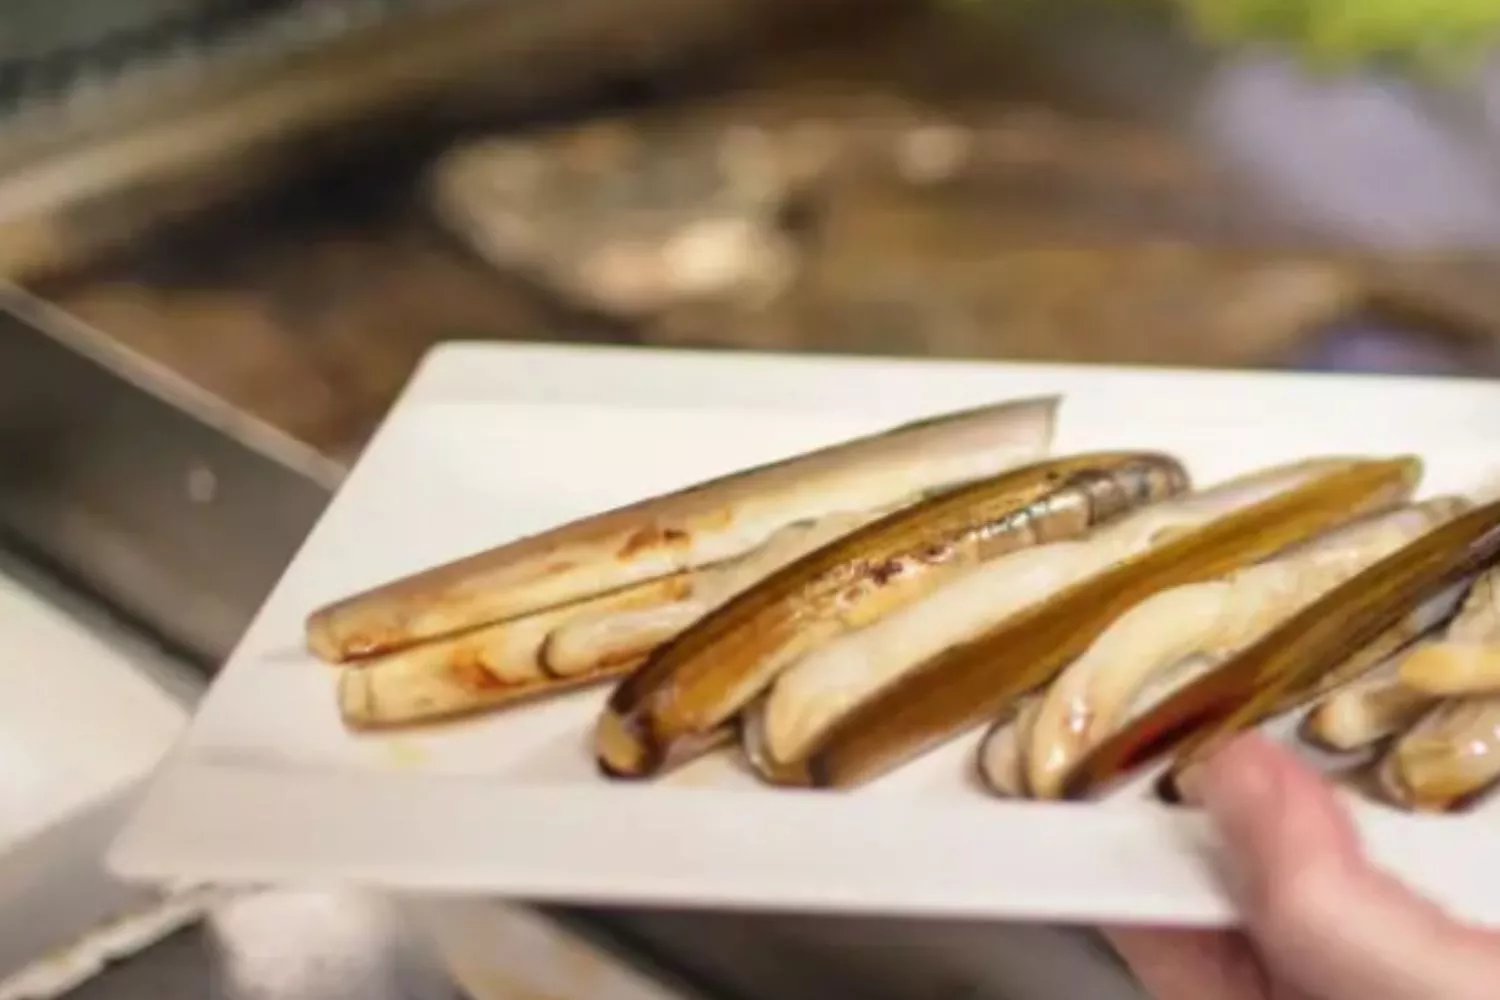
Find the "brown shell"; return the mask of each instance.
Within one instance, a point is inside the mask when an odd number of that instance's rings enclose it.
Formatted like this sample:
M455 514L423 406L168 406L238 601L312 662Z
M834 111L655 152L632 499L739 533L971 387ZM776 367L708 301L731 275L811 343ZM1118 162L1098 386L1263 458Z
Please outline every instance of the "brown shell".
M1351 462L1305 484L1176 537L1108 571L1084 581L976 639L955 646L854 711L831 730L804 763L799 784L840 787L858 784L1011 710L1013 702L1048 683L1123 612L1159 590L1216 577L1362 515L1406 501L1420 477L1421 462L1413 457L1393 460Z
M797 561L733 599L665 645L615 691L596 733L596 750L604 772L622 777L653 773L674 757L673 744L719 728L758 694L795 657L847 629L873 621L935 589L965 567L1032 544L1075 537L1104 520L1187 489L1188 478L1179 461L1155 452L1125 452L1083 455L1047 461L948 492L883 518Z
M1075 798L1092 795L1146 764L1171 753L1177 760L1164 789L1170 796L1172 777L1191 761L1226 738L1310 700L1325 690L1330 670L1349 680L1354 673L1344 667L1354 649L1356 660L1371 668L1408 638L1402 631L1420 606L1500 559L1500 506L1500 501L1478 508L1443 525L1347 581L1208 674L1169 697L1129 727L1113 735L1084 760L1068 781L1068 795Z

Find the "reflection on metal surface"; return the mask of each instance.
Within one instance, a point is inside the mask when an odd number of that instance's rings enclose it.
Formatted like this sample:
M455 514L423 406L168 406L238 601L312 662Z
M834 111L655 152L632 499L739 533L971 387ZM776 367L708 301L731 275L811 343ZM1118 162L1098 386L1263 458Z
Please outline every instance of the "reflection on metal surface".
M180 733L188 706L205 685L203 675L165 655L162 650L0 548L0 685L12 693L0 706L0 1000L51 998L93 975L111 959L137 951L198 918L214 893L165 891L123 882L105 870L100 856L128 812L136 782Z
M87 806L52 816L46 828L22 841L7 840L0 851L0 1000L27 1000L54 996L95 974L106 962L148 946L175 929L193 923L214 897L212 890L175 892L122 883L105 870L100 858L130 808L129 787Z
M248 894L220 906L202 925L180 932L146 952L125 961L68 996L73 1000L162 1000L166 998L214 998L218 1000L460 1000L460 995L426 949L404 931L404 925L390 906L366 897L288 890Z
M90 332L17 293L0 304L10 307L0 314L0 530L197 658L214 663L228 651L323 508L340 471L299 446L188 391L164 375L97 339Z
M660 958L720 989L720 996L792 1000L855 997L865 1000L953 1000L969 996L1001 1000L1144 1000L1138 987L1100 936L1087 929L971 921L890 919L852 916L652 910L648 911L590 911L637 951Z
M169 744L176 727L121 694L133 678L112 673L135 673L164 692L166 702L190 705L206 687L204 677L113 616L101 603L69 591L56 579L0 547L0 597L7 585L57 614L28 629L13 601L7 606L0 652L31 654L24 660L11 656L13 671L33 666L72 678L70 694L79 705L52 719L57 734L37 744L36 711L50 707L42 696L67 680L49 675L39 692L26 691L12 710L30 713L0 724L0 738L17 737L33 759L16 760L48 782L25 798L12 779L0 812L16 811L40 832L16 842L0 821L0 1000L52 997L76 983L74 996L128 1000L219 998L229 1000L449 1000L458 996L419 941L405 934L388 905L364 897L308 892L242 892L214 889L167 897L153 888L125 885L105 871L99 859L131 806L133 780L123 780L144 764L124 736L131 731L148 752L152 727L165 730L155 738ZM158 945L137 950L188 924ZM116 714L109 728L98 720Z
M404 900L401 911L434 945L448 970L473 1000L705 1000L727 996L721 991L704 992L701 984L689 984L671 967L650 962L637 952L625 953L617 940L601 937L598 929L549 911L531 910L501 900L436 898ZM780 1000L793 1000L788 994L770 993L753 995L775 996Z

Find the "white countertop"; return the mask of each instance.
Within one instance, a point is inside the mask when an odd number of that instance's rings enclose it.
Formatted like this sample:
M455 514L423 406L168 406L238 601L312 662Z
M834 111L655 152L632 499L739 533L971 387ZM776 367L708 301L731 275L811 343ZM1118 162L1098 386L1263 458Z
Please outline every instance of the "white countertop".
M0 549L0 673L6 694L0 701L0 1000L52 997L92 979L68 997L84 1000L201 996L343 1000L458 1000L445 973L379 900L305 891L160 893L120 884L102 868L102 853L128 811L135 785L181 731L204 681L193 671L99 616L97 611L17 564ZM112 965L101 975L102 962L140 952L132 960ZM206 918L194 929L170 933L202 915Z
M104 632L102 625L86 620L59 595L12 563L0 562L0 689L6 693L0 700L0 851L35 834L55 820L133 782L150 768L180 732L189 712L181 699L166 688L169 665L138 644Z
M102 869L102 852L123 816L133 789L181 731L200 684L189 670L96 614L58 588L0 553L0 762L0 1000L51 995L87 977L107 959L132 952L196 916L207 893L166 894L120 883Z

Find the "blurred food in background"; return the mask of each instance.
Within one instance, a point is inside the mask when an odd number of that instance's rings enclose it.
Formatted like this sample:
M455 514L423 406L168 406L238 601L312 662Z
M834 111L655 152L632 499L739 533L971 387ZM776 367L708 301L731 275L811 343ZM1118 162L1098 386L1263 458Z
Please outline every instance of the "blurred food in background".
M437 217L482 257L504 272L528 276L554 297L605 313L651 343L1127 363L1235 365L1288 362L1309 331L1385 299L1423 298L1387 275L1388 261L1316 240L1164 138L1140 127L1071 119L1039 106L1001 104L961 114L888 96L830 97L790 89L710 106L592 123L530 137L484 138L460 145L437 161L432 182ZM1399 263L1410 271L1426 264L1412 257Z
M539 7L521 0L379 5L390 23L307 50L257 85L224 83L224 100L177 98L191 113L154 112L149 129L80 138L60 159L16 154L10 189L0 168L0 232L10 273L114 338L338 459L355 454L428 344L455 337L1151 364L1312 367L1482 373L1493 371L1500 304L1492 246L1470 241L1389 247L1350 237L1211 142L1192 118L1220 60L1140 4L1050 4L1045 12L1007 0L654 3L650 11L572 0ZM1323 0L1309 0L1307 22L1246 0L1233 24L1206 4L1187 4L1209 30L1242 38L1297 36L1322 57L1383 46L1392 25L1346 22ZM6 215L7 191L45 191L53 208ZM388 12L426 7L418 30ZM1480 39L1498 18L1475 16L1469 34Z

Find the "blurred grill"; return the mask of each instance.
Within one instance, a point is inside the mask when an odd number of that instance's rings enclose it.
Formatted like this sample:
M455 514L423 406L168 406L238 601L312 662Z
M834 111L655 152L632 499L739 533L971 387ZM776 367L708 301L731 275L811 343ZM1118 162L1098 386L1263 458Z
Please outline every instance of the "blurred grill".
M44 0L40 3L8 5L0 31L0 135L77 126L76 116L92 117L133 100L162 98L233 69L242 69L312 49L359 29L421 10L455 5L462 0Z
M436 107L445 114L470 103L488 110L546 108L617 75L650 74L698 51L744 39L763 27L816 16L814 12L848 2L870 7L901 0L447 0L32 0L24 6L8 5L0 29L0 276L26 281L75 265L165 219L180 217L254 186L267 187L310 159L359 148L374 127L419 121Z

